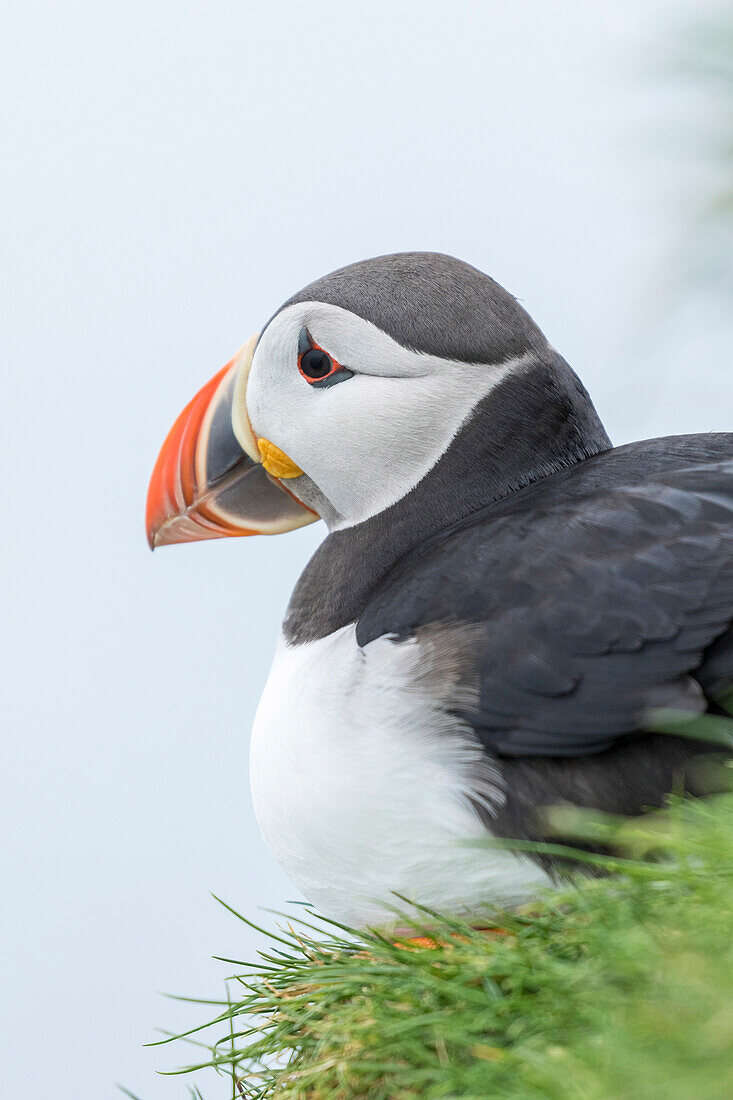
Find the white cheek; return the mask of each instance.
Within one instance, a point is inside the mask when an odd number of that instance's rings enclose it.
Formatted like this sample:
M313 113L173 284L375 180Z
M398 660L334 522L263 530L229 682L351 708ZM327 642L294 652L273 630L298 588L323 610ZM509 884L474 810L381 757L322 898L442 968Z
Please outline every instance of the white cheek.
M306 303L284 309L267 328L254 355L246 398L250 420L256 436L268 439L287 454L307 474L341 518L339 527L358 523L387 508L407 494L439 460L475 407L507 374L524 366L522 357L497 365L471 364L442 360L403 348L369 323L341 309L317 303ZM355 373L353 377L326 389L311 388L297 370L297 338L304 324L318 342ZM297 494L297 480L291 486Z
M301 388L307 385L298 373L296 362L281 364L269 358L260 357L254 361L246 396L249 416L255 435L268 439L289 454L288 446L292 445L294 432L298 436L301 418L296 413L304 395ZM295 455L291 454L293 460L298 461Z
M450 374L405 378L356 377L330 391L331 403L306 417L313 430L303 442L303 462L292 454L344 519L342 526L359 522L389 507L411 490L439 460L479 400L497 384L497 378L485 366L445 365Z

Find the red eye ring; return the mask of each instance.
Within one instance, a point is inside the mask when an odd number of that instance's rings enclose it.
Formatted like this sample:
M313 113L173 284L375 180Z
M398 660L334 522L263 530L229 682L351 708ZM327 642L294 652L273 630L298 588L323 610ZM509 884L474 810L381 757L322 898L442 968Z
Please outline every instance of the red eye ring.
M340 365L333 360L322 348L315 346L308 349L299 356L298 363L300 373L310 384L328 377L336 370L340 370Z
M353 372L346 369L324 349L314 341L307 329L303 328L300 334L298 346L298 368L301 375L312 387L328 387L353 376Z

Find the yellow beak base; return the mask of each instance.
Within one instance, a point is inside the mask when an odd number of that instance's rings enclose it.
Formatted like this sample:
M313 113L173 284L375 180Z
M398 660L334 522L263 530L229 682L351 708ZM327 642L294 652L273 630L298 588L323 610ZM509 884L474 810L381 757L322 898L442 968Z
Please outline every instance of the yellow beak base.
M291 479L301 476L303 472L281 449L267 439L259 438L257 442L265 470L272 476L279 479Z

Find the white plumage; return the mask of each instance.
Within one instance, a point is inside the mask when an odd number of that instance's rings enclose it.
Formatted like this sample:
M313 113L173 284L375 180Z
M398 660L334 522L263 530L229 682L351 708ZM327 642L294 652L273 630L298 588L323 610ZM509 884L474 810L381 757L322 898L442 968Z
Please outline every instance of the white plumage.
M503 798L497 778L469 729L446 711L469 690L456 684L458 665L442 647L439 661L432 659L441 638L396 644L384 637L360 649L351 625L317 641L293 648L281 639L253 727L250 766L254 807L266 841L302 893L326 915L356 926L385 923L391 908L406 908L394 893L442 911L474 913L486 902L516 904L550 881L534 862L491 846L472 798L480 797L487 808Z

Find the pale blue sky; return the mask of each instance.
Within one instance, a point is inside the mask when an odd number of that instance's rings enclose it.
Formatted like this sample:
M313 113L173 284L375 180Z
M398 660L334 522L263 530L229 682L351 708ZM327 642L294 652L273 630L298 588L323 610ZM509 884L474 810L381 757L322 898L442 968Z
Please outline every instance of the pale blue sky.
M141 1050L156 1026L179 1026L201 1015L161 999L155 990L217 996L225 970L209 955L251 956L258 940L209 900L213 889L250 916L295 894L260 840L248 795L248 732L290 589L323 532L318 526L276 539L240 540L148 552L142 527L147 481L160 443L182 405L292 291L336 266L382 252L419 248L452 252L486 270L517 294L589 386L616 442L668 432L729 429L733 382L722 315L674 295L690 153L677 125L695 106L662 71L666 37L700 5L693 0L554 0L334 0L178 0L0 0L2 280L3 502L3 958L3 1094L106 1100L119 1080L146 1100L185 1096L183 1082L152 1075L183 1060L185 1053ZM212 1079L206 1098L229 1095Z

